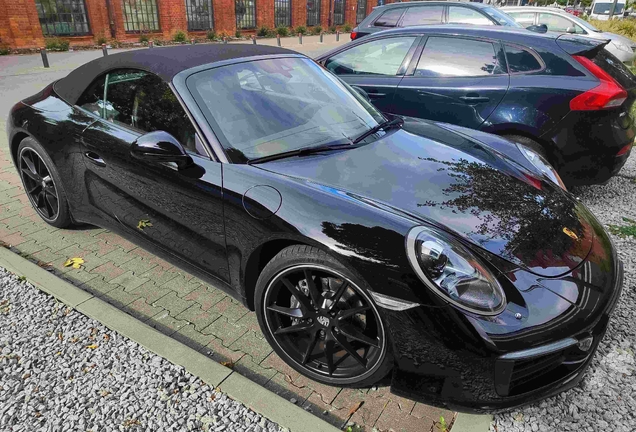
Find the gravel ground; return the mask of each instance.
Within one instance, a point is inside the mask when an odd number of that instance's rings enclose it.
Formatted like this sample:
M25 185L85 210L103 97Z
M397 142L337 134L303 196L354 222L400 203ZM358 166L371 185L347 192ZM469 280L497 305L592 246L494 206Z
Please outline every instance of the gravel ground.
M526 407L513 411L496 415L490 431L503 432L526 432L547 431L636 432L636 363L634 354L636 350L636 327L635 323L636 301L636 237L621 238L611 235L625 268L625 278L623 293L611 320L606 335L580 385L567 392ZM636 220L636 156L632 156L619 175L605 185L580 188L572 190L604 225L627 225L623 217Z
M181 366L176 366L94 321L68 308L0 267L0 431L153 431L184 431L188 430L254 432L279 432L281 428L189 374Z

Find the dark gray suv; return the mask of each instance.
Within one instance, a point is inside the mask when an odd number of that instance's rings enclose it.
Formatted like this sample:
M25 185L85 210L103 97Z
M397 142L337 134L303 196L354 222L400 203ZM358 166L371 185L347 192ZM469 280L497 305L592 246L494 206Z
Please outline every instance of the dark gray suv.
M422 2L395 3L376 7L351 33L352 40L377 32L391 28L436 24L461 24L484 25L494 25L514 27L521 27L514 19L492 6L479 3L420 1Z

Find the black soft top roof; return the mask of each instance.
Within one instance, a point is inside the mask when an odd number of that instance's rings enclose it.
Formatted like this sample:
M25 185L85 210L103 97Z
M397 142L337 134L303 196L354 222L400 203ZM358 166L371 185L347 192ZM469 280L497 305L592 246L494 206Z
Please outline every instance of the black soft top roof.
M180 72L201 65L237 58L254 56L284 54L297 54L296 52L279 47L247 44L207 44L203 45L187 45L134 50L110 55L89 62L72 71L65 77L56 82L54 88L58 95L73 106L86 88L100 75L110 70L124 68L134 68L144 70L156 74L167 82L171 82L173 77Z

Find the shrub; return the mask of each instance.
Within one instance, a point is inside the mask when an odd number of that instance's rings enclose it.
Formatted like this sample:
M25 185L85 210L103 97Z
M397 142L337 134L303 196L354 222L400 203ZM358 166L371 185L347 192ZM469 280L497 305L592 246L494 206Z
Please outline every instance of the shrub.
M162 46L164 43L164 41L160 39L153 39L153 42L154 46Z
M186 42L187 38L186 34L183 31L179 30L173 36L173 41L176 42L183 43L181 42Z
M142 43L146 43L150 40L149 39L148 35L144 34L141 34L139 38L139 42Z
M347 33L351 32L352 28L352 26L350 24L346 23L345 24L343 27L343 31Z
M265 26L261 26L257 31L257 36L264 37L268 36L270 32L270 30Z
M70 45L69 41L68 41L55 37L51 38L45 38L45 46L47 50L56 51L68 51Z
M306 27L301 25L301 26L296 27L294 30L294 34L296 35L300 33L300 34L305 35L307 34L307 29Z
M329 27L328 30L331 33L336 33L337 29L335 25L333 25Z
M321 26L316 26L312 28L312 33L313 35L317 35L321 34L323 30Z
M239 39L243 38L242 37L242 33L238 28L235 33L235 37Z
M207 32L206 37L209 40L214 40L218 37L217 36L214 30L211 30Z
M107 40L103 33L102 33L97 37L96 42L96 44L101 46L102 45L107 43Z
M0 46L0 56L5 55L6 55L10 54L10 50L7 46L1 45Z
M277 27L275 31L276 33L282 37L285 37L289 35L289 28L281 25L282 26Z

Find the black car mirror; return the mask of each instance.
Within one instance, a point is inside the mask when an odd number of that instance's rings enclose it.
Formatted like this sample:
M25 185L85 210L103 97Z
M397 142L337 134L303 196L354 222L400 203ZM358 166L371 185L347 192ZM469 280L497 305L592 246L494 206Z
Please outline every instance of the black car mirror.
M533 25L526 27L526 29L534 32L541 33L546 33L548 30L548 28L546 24L542 24L538 25Z
M351 86L355 91L363 97L366 101L371 102L371 100L368 94L365 90L358 86Z
M131 154L134 158L148 162L154 163L159 162L174 162L180 168L184 168L191 164L192 160L178 140L168 133L164 131L154 131L141 136L131 145Z

